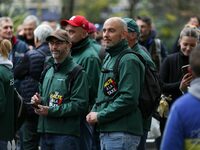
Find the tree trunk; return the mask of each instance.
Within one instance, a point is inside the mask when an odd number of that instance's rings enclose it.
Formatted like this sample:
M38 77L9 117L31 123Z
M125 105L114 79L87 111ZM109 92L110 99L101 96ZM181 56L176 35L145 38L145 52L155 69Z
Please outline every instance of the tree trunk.
M62 8L61 17L67 19L69 19L73 14L75 0L62 0Z

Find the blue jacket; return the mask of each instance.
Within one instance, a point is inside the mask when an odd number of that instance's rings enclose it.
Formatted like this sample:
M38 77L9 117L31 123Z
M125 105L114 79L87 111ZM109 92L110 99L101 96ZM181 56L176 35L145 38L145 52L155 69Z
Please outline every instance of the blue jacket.
M200 111L200 78L198 78L193 81L192 80L191 86L188 93L179 98L172 106L166 126L161 146L161 150L181 150L186 149L191 150L196 149L194 150L200 149L200 142L199 144L200 136L200 115L199 117Z

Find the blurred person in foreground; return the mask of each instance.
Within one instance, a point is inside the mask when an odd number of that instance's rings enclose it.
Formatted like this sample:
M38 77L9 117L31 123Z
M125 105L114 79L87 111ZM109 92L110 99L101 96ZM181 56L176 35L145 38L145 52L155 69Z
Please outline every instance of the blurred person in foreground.
M14 70L16 65L17 65L24 56L24 55L29 49L28 45L23 41L17 38L14 34L14 27L12 19L9 17L0 17L0 40L5 39L9 40L12 44L12 48L9 54L9 60L11 60L13 65L13 67L12 69ZM20 94L20 81L18 80L13 81L15 82L14 85L15 87L18 91ZM16 142L17 144L18 146L18 142ZM22 145L21 148L22 150Z
M4 40L0 40L0 123L0 150L7 150L7 147L8 141L14 140L13 139L15 135L14 110L14 77L12 71L13 64L12 63L8 58L9 52L11 51L12 47L11 43L9 40L5 39Z
M38 131L41 135L41 150L65 150L63 149L72 150L80 150L80 127L81 117L87 108L88 100L88 80L85 71L80 70L77 76L73 82L70 82L71 78L70 74L74 68L78 66L73 60L71 56L71 51L70 49L72 45L69 37L67 31L60 29L58 29L45 39L49 42L50 50L54 59L54 64L47 70L43 80L41 83L40 94L36 93L32 98L32 102L36 105L35 112L39 115L38 126Z
M116 79L113 73L113 68L116 60L121 53L126 50L129 51L133 51L129 47L128 43L126 39L127 33L127 26L123 19L119 17L111 17L104 22L103 29L103 36L108 54L105 59L102 69L99 85L97 99L91 111L87 116L87 121L91 124L97 124L99 129L100 135L101 150L112 150L116 149L131 150L136 150L139 144L141 137L143 133L142 116L138 106L139 94L142 89L142 85L144 80L144 66L137 56L133 54L128 54L123 56L119 63L118 73L120 78Z
M200 45L198 45L191 53L189 59L190 68L189 69L189 74L192 74L193 80L190 84L190 86L188 90L188 93L177 99L175 103L173 105L170 112L165 129L161 147L161 150L167 150L172 149L181 150L185 149L186 150L196 150L200 148L200 142L199 144L200 136L200 115L199 117L200 111L200 58Z

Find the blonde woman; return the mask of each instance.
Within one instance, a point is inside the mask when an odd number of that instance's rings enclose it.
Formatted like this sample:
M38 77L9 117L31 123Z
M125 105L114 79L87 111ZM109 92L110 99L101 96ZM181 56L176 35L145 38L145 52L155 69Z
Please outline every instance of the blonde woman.
M14 90L14 79L13 74L11 68L12 70L13 65L11 61L9 60L8 59L9 52L11 51L12 46L10 41L5 39L1 41L0 42L0 150L7 150L7 142L13 139L14 135L14 100L13 96Z
M187 88L192 80L192 76L189 72L185 74L183 72L181 68L184 66L189 64L189 56L192 51L197 45L199 41L199 33L197 28L185 27L181 32L179 38L180 51L167 56L165 60L163 62L161 67L160 74L161 79L163 82L163 92L166 96L170 95L172 96L172 100L170 104L170 108L172 104L172 103L185 92L187 91ZM166 118L161 118L160 122L161 132L163 133L166 120Z

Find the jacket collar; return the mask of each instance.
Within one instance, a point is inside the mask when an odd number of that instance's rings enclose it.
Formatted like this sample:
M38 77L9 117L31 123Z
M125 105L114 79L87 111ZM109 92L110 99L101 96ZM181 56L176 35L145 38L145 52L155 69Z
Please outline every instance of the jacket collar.
M73 44L71 50L72 54L79 52L85 49L90 43L89 37L88 37L84 39L75 44Z
M140 44L136 43L133 45L134 46L130 48L135 52L138 52L140 48L139 49L139 45Z
M113 46L105 49L111 56L112 57L118 54L123 50L127 49L128 47L128 42L125 40L121 40L120 42Z

